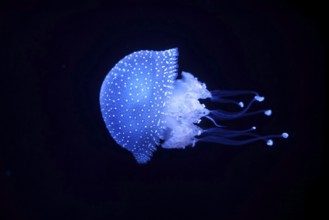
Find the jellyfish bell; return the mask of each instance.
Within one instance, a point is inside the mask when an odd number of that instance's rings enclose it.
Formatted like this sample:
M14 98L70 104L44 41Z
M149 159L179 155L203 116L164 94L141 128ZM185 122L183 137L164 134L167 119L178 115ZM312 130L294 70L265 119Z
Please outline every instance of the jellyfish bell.
M209 91L206 86L190 73L182 72L182 78L178 79L177 65L178 49L174 48L162 51L141 50L128 55L118 62L105 77L100 90L100 106L103 119L110 134L118 144L132 153L138 163L148 163L158 146L170 149L183 149L188 146L193 146L198 142L212 142L230 145L241 145L260 140L264 141L269 146L273 146L273 138L288 138L288 133L261 136L255 133L256 126L242 130L233 130L220 125L220 121L236 119L247 116L257 114L271 115L272 111L268 109L264 110L250 111L250 107L256 102L261 102L266 99L253 91L235 91L217 90ZM241 110L234 112L229 112L219 109L210 110L203 104L199 102L203 99L210 99L212 102L237 105ZM201 127L200 122L208 119L214 126L206 128ZM238 96L252 96L251 100L247 103L237 100Z

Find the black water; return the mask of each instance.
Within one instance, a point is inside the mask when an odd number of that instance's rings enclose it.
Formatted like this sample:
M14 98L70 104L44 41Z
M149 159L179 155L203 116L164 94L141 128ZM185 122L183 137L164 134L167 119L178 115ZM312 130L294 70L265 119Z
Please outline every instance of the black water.
M323 30L324 9L316 1L311 5L300 2L247 0L225 3L214 1L179 1L145 4L141 2L114 3L103 1L55 4L37 2L21 3L11 2L0 7L1 68L2 124L4 128L0 154L0 219L148 219L314 219L315 214L325 214L325 204L319 200L326 197L328 183L325 179L326 152L324 138L326 104L324 83L325 63L325 36ZM258 104L259 108L272 108L274 115L270 118L258 116L231 123L231 126L243 128L256 124L262 134L288 132L291 136L286 140L278 140L273 148L268 148L262 141L239 147L222 146L217 144L199 143L193 148L182 150L158 150L150 162L144 166L138 165L131 154L116 144L108 133L101 117L98 100L99 90L104 77L117 61L129 53L144 49L161 50L179 47L179 69L193 73L211 89L255 89L267 98L266 102Z

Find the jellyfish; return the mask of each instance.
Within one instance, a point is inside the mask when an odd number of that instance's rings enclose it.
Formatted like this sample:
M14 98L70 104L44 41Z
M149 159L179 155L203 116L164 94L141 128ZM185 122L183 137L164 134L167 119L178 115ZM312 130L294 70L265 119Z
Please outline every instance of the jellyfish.
M208 90L206 84L201 82L190 73L182 71L181 79L177 79L178 73L178 49L174 48L161 51L143 50L131 53L119 61L107 74L102 84L99 97L101 113L107 129L117 144L131 152L138 164L145 164L150 160L158 147L169 149L183 149L189 146L193 147L199 142L211 142L228 145L242 145L257 141L264 141L266 145L272 146L274 138L288 138L288 133L269 135L260 135L255 132L255 125L248 129L230 129L220 123L225 120L233 120L251 115L260 114L270 116L272 111L268 109L264 110L250 111L251 106L255 103L264 101L265 98L254 91L248 91ZM199 101L207 99L213 102L237 106L239 110L231 112L219 109L209 109ZM242 96L253 97L246 103L235 99ZM204 120L208 120L211 125L204 128L199 124Z

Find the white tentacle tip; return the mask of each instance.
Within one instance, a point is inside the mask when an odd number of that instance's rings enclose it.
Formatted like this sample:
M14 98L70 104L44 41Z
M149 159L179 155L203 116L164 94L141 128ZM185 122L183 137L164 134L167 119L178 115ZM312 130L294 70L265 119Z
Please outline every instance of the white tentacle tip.
M271 116L272 114L272 110L270 109L265 111L264 110L264 114L267 116Z
M266 144L269 146L273 146L273 142L274 143L272 139L268 139L270 140L267 140Z
M282 137L286 139L287 138L289 137L289 134L285 132L283 134L282 132Z
M253 98L257 101L260 102L261 102L265 100L265 97L257 95Z

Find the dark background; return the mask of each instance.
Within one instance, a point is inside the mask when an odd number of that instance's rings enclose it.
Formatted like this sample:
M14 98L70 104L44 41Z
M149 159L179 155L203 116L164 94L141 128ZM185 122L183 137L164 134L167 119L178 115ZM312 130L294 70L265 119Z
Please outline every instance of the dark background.
M324 134L326 103L324 82L325 64L324 6L317 1L306 2L249 0L245 1L172 1L147 4L143 1L115 3L104 1L50 3L32 1L0 3L1 73L1 117L0 180L0 219L121 219L126 218L141 219L314 219L317 214L323 219L328 216L325 209L328 194L326 177L327 151L324 147ZM116 144L108 133L101 117L98 100L101 83L108 71L124 56L142 49L161 50L179 47L179 69L193 73L211 89L254 89L266 96L267 102L259 104L260 108L273 108L272 118L253 117L231 124L240 127L257 124L261 134L290 132L289 140L278 140L273 148L267 148L262 141L239 147L222 146L218 144L198 143L196 147L183 150L169 150L159 149L148 165L138 165L131 154Z

